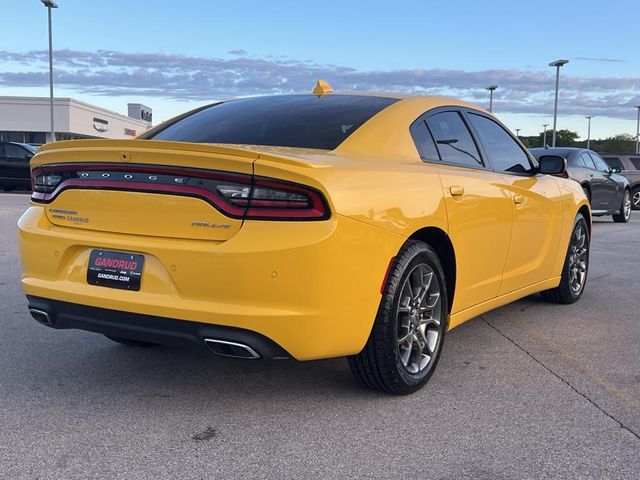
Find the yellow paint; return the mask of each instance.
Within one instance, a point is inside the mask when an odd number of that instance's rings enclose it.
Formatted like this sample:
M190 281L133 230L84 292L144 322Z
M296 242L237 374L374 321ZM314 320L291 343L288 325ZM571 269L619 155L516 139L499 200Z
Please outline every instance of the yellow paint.
M203 168L258 175L292 181L315 187L325 195L332 213L330 220L315 222L230 220L200 200L173 196L111 191L67 190L49 205L33 204L19 221L19 240L24 270L22 282L26 294L118 310L245 328L267 335L300 360L356 354L367 340L380 300L380 287L389 262L410 236L424 228L438 228L448 236L455 249L457 274L450 328L493 308L558 284L573 222L579 206L588 205L580 186L569 180L546 176L523 176L421 162L407 127L422 113L442 105L476 106L441 97L414 97L401 100L377 114L333 151L276 147L213 145L141 140L77 140L45 145L32 160L32 165L72 162L118 162ZM92 247L145 254L145 268L139 293L87 285L85 281L88 257ZM49 208L78 211L78 216L90 219L85 225L50 216ZM193 220L229 224L229 228L214 230L192 227Z
M329 84L329 83L323 80L318 80L316 85L313 90L312 93L316 95L323 95L334 92L334 90Z

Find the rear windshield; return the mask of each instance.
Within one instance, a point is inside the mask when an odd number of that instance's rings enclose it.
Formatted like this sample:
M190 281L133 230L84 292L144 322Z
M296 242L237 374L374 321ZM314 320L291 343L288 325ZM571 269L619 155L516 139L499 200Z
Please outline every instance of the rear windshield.
M151 131L140 138L170 141L260 145L311 148L333 150L358 128L378 112L397 101L397 99L371 96L347 95L328 95L319 97L315 95L289 95L287 96L269 96L235 100L211 106L178 120L159 131Z

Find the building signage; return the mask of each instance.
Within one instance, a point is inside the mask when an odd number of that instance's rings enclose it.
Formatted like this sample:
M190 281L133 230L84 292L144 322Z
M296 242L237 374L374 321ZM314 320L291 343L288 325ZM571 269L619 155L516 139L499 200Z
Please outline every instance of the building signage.
M108 121L100 118L94 117L93 118L93 128L97 131L102 133L108 131L109 127L108 125Z
M136 131L136 130L129 128L124 128L124 135L129 136L135 136L137 132Z

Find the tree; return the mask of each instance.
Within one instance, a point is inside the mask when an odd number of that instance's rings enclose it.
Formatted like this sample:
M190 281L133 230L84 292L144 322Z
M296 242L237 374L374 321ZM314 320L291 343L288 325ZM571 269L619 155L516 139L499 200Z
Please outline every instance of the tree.
M624 155L625 154L629 155L634 154L635 144L635 138L633 135L622 133L595 142L595 146L593 140L591 147L595 150L602 153L612 153Z
M557 130L556 137L556 147L562 147L575 146L577 140L580 135L576 132L565 129ZM542 132L536 137L527 137L528 143L530 148L543 147L544 132ZM546 144L550 147L552 144L553 130L547 130L546 135Z

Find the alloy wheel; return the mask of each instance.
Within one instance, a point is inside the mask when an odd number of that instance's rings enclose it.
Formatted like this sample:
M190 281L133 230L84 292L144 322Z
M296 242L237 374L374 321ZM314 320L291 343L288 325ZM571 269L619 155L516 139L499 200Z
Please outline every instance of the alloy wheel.
M587 240L587 236L583 225L578 224L573 233L571 240L569 255L569 286L574 294L580 293L584 286L587 273L588 249Z
M635 191L632 197L632 202L633 206L637 209L640 209L640 190L636 190L638 191Z
M437 276L431 267L424 263L420 263L413 268L403 283L396 313L398 327L397 331L398 349L401 363L408 373L417 374L428 368L436 359L443 328L440 285Z

